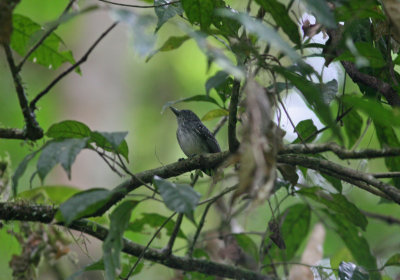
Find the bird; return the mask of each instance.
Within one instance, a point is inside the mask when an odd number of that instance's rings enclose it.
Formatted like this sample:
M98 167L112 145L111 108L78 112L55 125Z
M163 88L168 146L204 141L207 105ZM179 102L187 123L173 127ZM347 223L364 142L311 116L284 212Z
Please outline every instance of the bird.
M195 113L190 110L179 110L173 107L170 107L171 111L176 115L178 126L176 133L177 138L179 145L181 149L187 157L194 157L192 156L208 153L216 153L221 152L220 147L215 137L201 121ZM208 170L201 170L208 175L210 175Z

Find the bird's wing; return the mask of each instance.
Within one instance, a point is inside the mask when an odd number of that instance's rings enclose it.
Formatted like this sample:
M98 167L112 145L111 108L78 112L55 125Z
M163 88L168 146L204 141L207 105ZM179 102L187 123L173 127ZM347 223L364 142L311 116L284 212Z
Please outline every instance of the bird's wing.
M213 134L209 131L207 127L200 123L198 126L197 124L195 129L198 135L206 142L209 154L210 153L214 153L221 152L220 146L219 145Z

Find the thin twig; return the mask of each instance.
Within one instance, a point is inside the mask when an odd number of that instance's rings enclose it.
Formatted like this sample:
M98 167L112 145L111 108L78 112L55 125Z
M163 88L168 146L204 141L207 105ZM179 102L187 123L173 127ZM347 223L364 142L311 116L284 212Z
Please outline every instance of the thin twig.
M114 5L127 7L140 8L154 8L166 6L175 4L181 2L179 1L173 1L161 4L155 5L137 5L127 4L115 2L110 1L106 0L98 0L98 1Z
M118 21L116 21L102 33L98 39L92 44L88 50L82 57L82 58L72 65L58 76L43 90L31 101L29 106L32 111L36 108L36 103L46 94L63 78L87 60L90 54L103 38L118 24Z
M385 172L381 173L372 173L372 177L373 176L376 178L396 178L400 177L400 172Z
M390 225L397 224L395 225L400 225L400 219L395 217L390 216L376 213L369 212L367 211L361 210L361 211L365 216L379 220L387 223Z
M146 247L144 247L141 253L138 257L135 263L132 267L129 272L125 278L122 279L127 280L128 280L144 256L146 251L154 240L159 234L160 232L169 221L175 216L176 212L173 213L173 214L169 216L157 230L147 244Z
M207 201L207 205L204 211L198 226L197 227L196 232L194 236L193 241L190 247L189 248L187 256L192 260L194 248L196 244L197 240L204 225L207 214L213 203L215 202L223 196L228 193L236 189L237 187L236 185L225 190L219 194L208 200ZM206 201L199 203L200 204L206 203L204 202Z
M43 131L37 122L33 111L31 111L25 91L22 82L21 78L18 73L12 53L10 46L6 44L3 44L10 70L12 75L20 106L22 110L23 115L26 126L25 134L26 138L31 140L35 140L39 139L43 137Z
M25 133L23 130L14 128L0 128L0 138L5 139L25 139L26 137Z

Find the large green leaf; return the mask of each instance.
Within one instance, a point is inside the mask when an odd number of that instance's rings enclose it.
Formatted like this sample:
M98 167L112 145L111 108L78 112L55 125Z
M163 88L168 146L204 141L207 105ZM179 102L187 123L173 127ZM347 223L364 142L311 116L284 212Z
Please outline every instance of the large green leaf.
M344 51L341 55L335 58L334 61L349 61L357 64L357 62L365 58L368 62L367 66L374 68L380 68L385 66L386 62L383 57L382 53L376 48L372 46L372 43L362 42L355 43L356 50L348 50Z
M352 254L357 263L365 268L365 269L370 270L370 279L373 280L378 279L382 279L377 269L376 259L371 253L367 240L360 234L355 226L342 216L336 214L332 214L327 211L325 211L333 222L336 224L336 231Z
M350 110L350 112L343 118L342 122L343 121L345 131L348 138L348 146L349 148L353 147L353 146L359 138L361 134L361 130L363 125L363 120L362 118L355 108L354 108Z
M295 62L301 60L299 55L274 29L266 25L260 21L255 19L244 13L235 13L227 9L222 9L224 10L219 10L219 14L226 17L234 19L241 23L245 27L249 33L255 34L260 39L270 44L274 47L282 52L291 58L291 60Z
M190 185L184 184L175 184L161 178L156 175L153 180L154 184L159 191L163 199L166 206L171 210L179 213L183 213L188 215L193 212L196 207L201 195L193 189Z
M311 210L307 205L303 204L296 204L286 209L284 213L283 213L278 217L276 222L270 222L270 230L272 230L270 237L276 245L277 240L283 240L284 244L283 243L279 246L283 249L278 249L278 247L272 247L270 251L271 256L277 258L282 259L288 261L294 257L296 252L299 248L301 244L305 239L308 233L311 219ZM271 223L277 225L281 224L280 229L273 227L271 227ZM282 257L281 250L285 250L284 257ZM279 243L283 241L277 242Z
M124 139L127 136L128 132L103 132L93 131L95 132L91 132L90 138L90 142L94 142L97 146L107 151L110 151L118 153L122 155L128 161L129 161L128 157L129 153L128 145Z
M150 227L154 229L158 229L165 221L165 220L169 218L156 213L142 213L142 218L138 219L136 219L132 222L129 225L127 229L128 230L135 232L141 233L145 233L146 229L146 226ZM175 227L175 223L173 220L169 220L165 225L164 227L167 231L166 235L171 236ZM185 239L186 237L182 230L180 229L179 229L177 237L183 238Z
M265 10L268 13L272 16L275 22L287 35L295 44L300 45L301 43L301 39L299 33L297 24L291 19L285 5L284 5L276 0L256 0L256 2L260 4Z
M148 62L153 56L159 52L164 52L174 50L178 48L185 42L189 39L190 39L190 37L186 35L182 36L172 36L168 38L160 48L150 53L148 57L146 58L146 62Z
M169 3L172 1L166 0L154 0L155 10L158 20L156 30L156 32L160 29L163 24L176 15L181 15L183 14L183 10L180 2L176 3ZM169 4L167 5L162 5L164 4Z
M254 241L246 234L234 234L233 236L235 239L237 243L243 250L243 251L247 253L255 259L253 260L257 261L259 258L259 252L258 247Z
M107 203L113 194L113 192L106 189L97 188L84 191L80 192L74 195L66 201L60 205L59 209L56 215L56 220L65 222L68 225L72 223L73 221L93 214Z
M391 266L400 266L400 253L397 253L393 255L385 262L384 267Z
M115 280L117 272L120 268L120 254L122 250L123 246L123 234L127 227L130 219L132 210L133 210L139 202L133 201L124 201L113 211L110 217L110 228L107 236L103 244L103 259L104 263L106 280Z
M12 192L14 197L17 195L18 191L18 181L25 171L29 162L34 158L39 151L34 151L36 152L31 153L24 157L24 158L20 163L12 176Z
M182 6L189 20L193 24L199 24L202 30L207 30L211 23L214 11L215 5L215 0L181 0Z
M64 63L68 62L74 65L75 61L71 51L65 51L63 52L59 51L60 46L63 45L62 39L53 32L43 42L29 57L30 60L51 69L56 69ZM11 41L11 47L22 56L26 55L29 49L37 42L37 38L36 34L42 30L42 26L34 22L28 17L18 14L13 14L13 31Z
M376 100L359 96L355 96L345 95L342 99L346 106L349 107L353 106L360 111L364 112L367 115L376 123L383 125L387 125L389 119L390 121L390 125L396 127L400 126L400 111L396 108L390 108L381 104L381 103Z
M313 119L308 119L299 122L296 127L296 131L300 134L301 138L297 137L292 143L301 143L303 140L305 143L309 143L313 141L316 137L317 128L314 124L312 120Z
M54 140L47 142L42 151L37 164L37 169L39 177L43 181L48 173L49 173L54 166L60 163L63 168L67 174L69 179L71 176L71 167L76 157L82 149L86 147L89 137L83 138L70 138L66 139Z
M347 200L346 197L341 194L330 193L331 199L324 196L324 189L317 187L312 188L304 188L298 191L297 193L301 194L310 198L326 206L330 210L343 215L346 219L362 229L365 230L368 223L368 221L366 218L355 205Z
M54 124L47 130L46 135L51 138L59 139L70 138L79 138L90 137L91 130L90 129L87 125L78 121L71 120L67 120L59 123Z
M223 109L219 108L221 109L215 109L208 112L201 118L202 121L206 121L221 117L230 115L229 114L229 111L227 109Z

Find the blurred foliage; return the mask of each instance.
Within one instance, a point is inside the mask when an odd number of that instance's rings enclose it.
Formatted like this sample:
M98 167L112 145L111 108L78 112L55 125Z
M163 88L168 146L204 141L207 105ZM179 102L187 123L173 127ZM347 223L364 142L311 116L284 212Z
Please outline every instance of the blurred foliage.
M142 245L164 250L166 266L170 248L173 254L220 262L281 278L293 273L289 262L311 262L309 244L314 242L324 249L322 255L312 263L314 275L331 279L380 279L398 276L400 263L397 224L391 225L388 218L399 219L396 199L380 188L380 198L350 184L361 177L348 178L339 172L320 172L303 166L279 165L279 151L290 142L308 149L308 145L336 142L351 152L366 148L377 149L398 148L400 95L398 17L392 10L400 10L400 2L367 0L298 1L260 0L255 1L193 0L169 1L165 0L141 1L141 5L155 5L150 9L107 5L101 2L47 1L1 1L0 26L6 28L0 34L6 53L1 57L0 80L0 128L21 128L24 140L0 139L0 172L1 201L11 201L15 207L37 203L59 207L54 218L68 226L86 216L93 228L104 226L110 228L103 243L101 256L94 256L90 262L78 260L79 268L66 275L54 269L57 277L74 279L91 271L104 271L105 280L137 274L140 279L163 279L177 277L184 279L215 279L195 271L181 275L157 266L122 252L125 238ZM146 186L129 193L125 187L132 181L122 181L124 176L143 184L133 173L165 165L182 157L175 139L176 120L167 108L172 105L193 109L210 128L223 125L216 137L224 151L237 133L242 146L211 179L197 170L172 179L155 176ZM41 263L71 265L63 256L68 255L71 241L52 227L36 223L9 221L0 223L0 238L7 247L0 256L0 267L6 279L46 279L37 273ZM370 178L372 173L400 171L399 157L365 158L354 161L340 159L329 153L302 157L340 164ZM343 63L345 79L326 76L308 59L313 56L324 58L326 67L333 62ZM291 107L284 106L286 95L299 95L304 101L303 111L311 110L314 118L291 119ZM43 139L32 141L26 129L29 121L20 112L29 110L46 133ZM37 105L25 106L21 100L31 101L49 85L58 83L72 64L72 71L66 79L46 93ZM326 234L317 241L310 234L317 223L322 223ZM382 181L400 189L399 178L384 177ZM238 130L228 130L227 124L232 125L231 112L238 118ZM113 35L121 30L129 34L129 42ZM81 65L75 64L90 48L94 50ZM116 29L112 26L100 36L110 20L119 22ZM280 127L283 117L292 125L285 131ZM320 44L315 38L321 34L330 38ZM296 138L284 136L290 130L295 130ZM111 212L95 218L105 208ZM180 214L176 220L171 219L171 212ZM177 239L174 248L164 247ZM7 51L8 45L14 51L11 58ZM28 55L35 43L39 47ZM62 174L57 166L61 166L67 175ZM14 58L16 68L9 63Z

